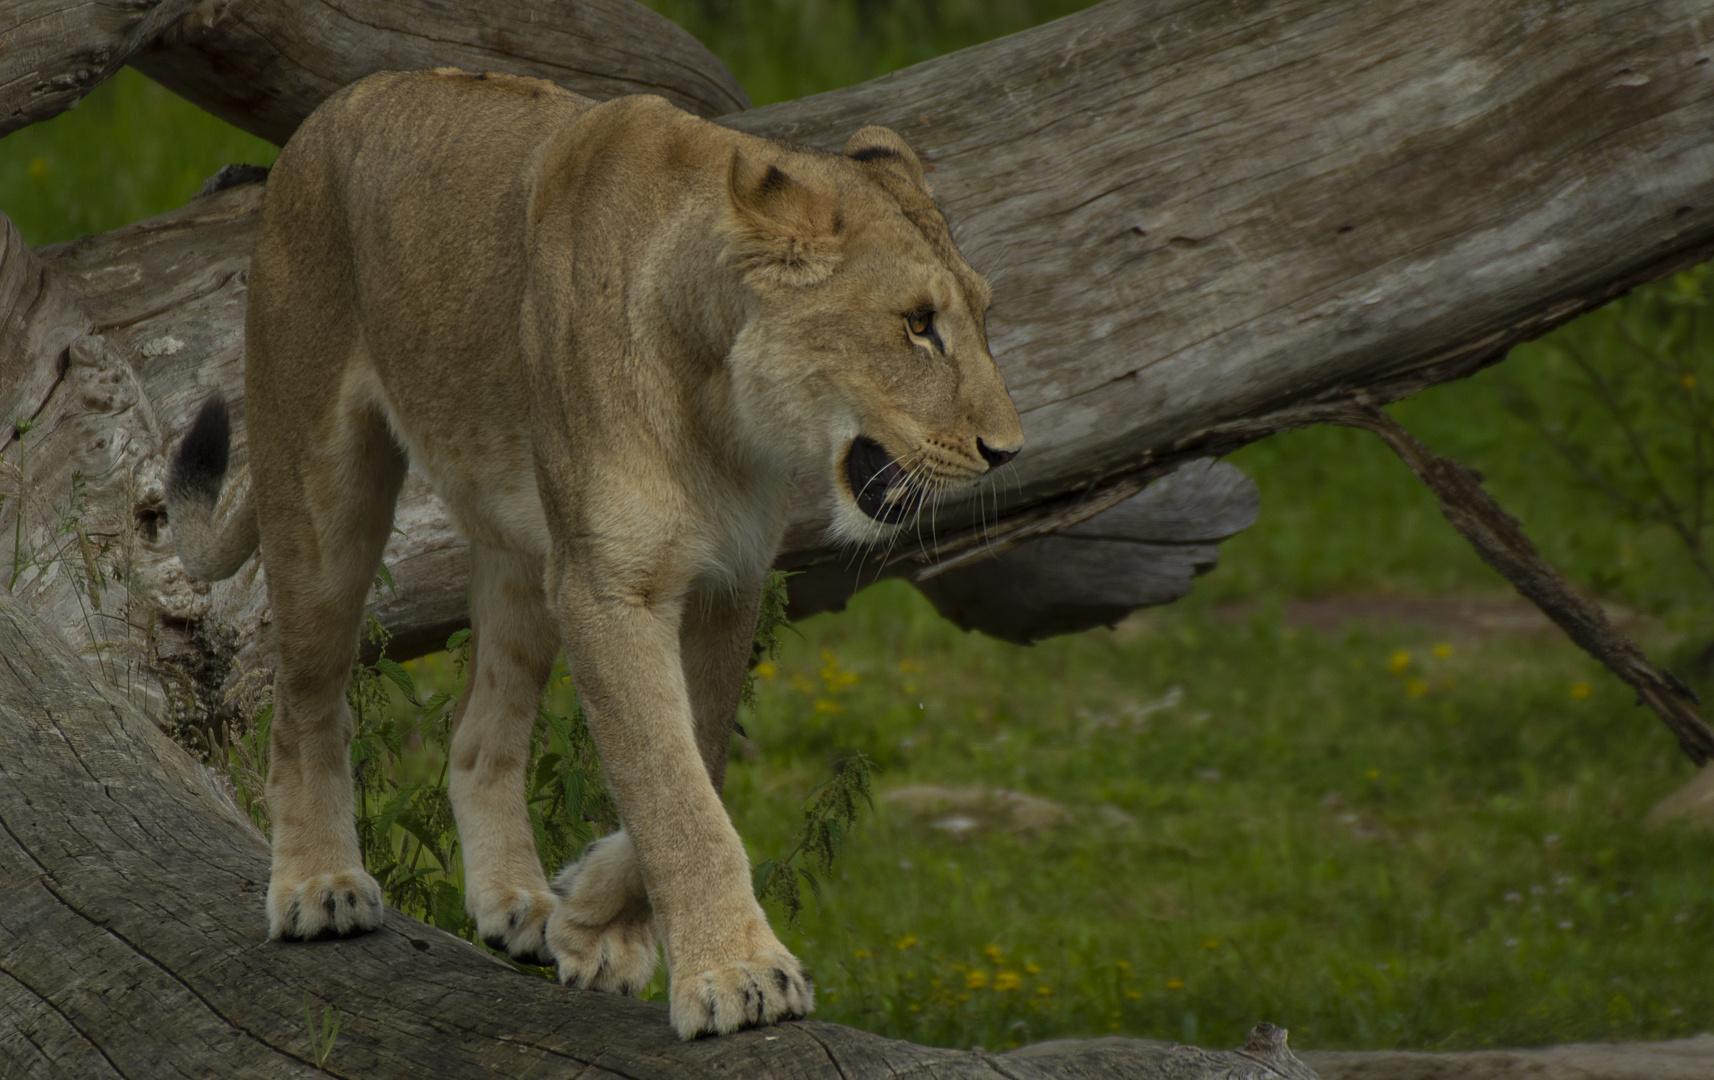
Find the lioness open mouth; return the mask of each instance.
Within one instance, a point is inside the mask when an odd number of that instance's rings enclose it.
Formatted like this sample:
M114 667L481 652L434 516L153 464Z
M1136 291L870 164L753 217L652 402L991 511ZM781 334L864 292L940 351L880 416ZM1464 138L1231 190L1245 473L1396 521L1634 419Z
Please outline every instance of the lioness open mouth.
M859 436L852 444L846 459L846 473L852 494L860 510L873 519L888 524L897 524L909 514L918 500L912 499L904 470L878 442L865 436Z

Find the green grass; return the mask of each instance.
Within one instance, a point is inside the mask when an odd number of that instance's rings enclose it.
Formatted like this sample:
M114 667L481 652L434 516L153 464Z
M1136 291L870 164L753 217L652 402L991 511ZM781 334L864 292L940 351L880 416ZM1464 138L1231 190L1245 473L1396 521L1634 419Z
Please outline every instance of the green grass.
M1324 428L1276 436L1232 456L1262 488L1262 520L1223 547L1222 566L1186 602L1107 631L1020 648L956 632L903 584L866 591L845 614L809 620L762 684L729 778L729 804L756 860L778 855L797 827L801 801L841 755L859 749L879 762L878 791L919 784L1023 791L1066 808L1063 822L1023 833L991 820L959 840L934 824L950 812L916 813L885 799L848 845L823 898L786 937L818 977L822 1017L921 1042L985 1046L1109 1031L1230 1046L1259 1018L1289 1026L1299 1047L1450 1047L1686 1034L1713 1027L1714 843L1706 833L1644 827L1646 809L1690 775L1669 737L1623 688L1559 637L1439 641L1406 631L1287 632L1276 611L1283 600L1356 593L1495 594L1507 588L1469 552L1404 466L1369 434ZM1665 532L1615 518L1502 402L1501 379L1546 386L1562 375L1552 346L1523 346L1500 368L1399 404L1393 413L1432 446L1477 467L1554 563L1605 598L1656 614L1645 642L1659 654L1714 635L1706 587ZM36 245L108 228L183 204L206 176L231 161L271 162L275 151L125 71L67 115L0 140L0 206ZM1082 5L911 5L657 0L725 57L759 103L831 89ZM1262 615L1237 625L1213 617L1216 602L1260 599ZM425 684L445 680L444 661L416 665ZM1565 332L1593 343L1586 323Z
M921 1042L988 1046L1110 1031L1231 1046L1260 1018L1290 1027L1299 1046L1467 1046L1690 1034L1714 1026L1714 990L1704 964L1714 945L1714 845L1706 834L1644 828L1645 811L1691 775L1669 736L1621 685L1559 638L1443 643L1411 633L1294 634L1269 615L1229 626L1195 603L1106 631L1019 648L951 629L908 586L892 583L866 591L845 614L810 619L764 686L729 776L728 803L756 858L783 844L800 798L838 756L860 749L881 764L878 791L923 784L1015 790L1054 800L1069 811L1064 824L1020 833L995 814L961 841L933 824L949 812L917 813L883 799L798 931L785 936L818 976L822 1017ZM1014 973L1017 989L995 990L1001 972Z

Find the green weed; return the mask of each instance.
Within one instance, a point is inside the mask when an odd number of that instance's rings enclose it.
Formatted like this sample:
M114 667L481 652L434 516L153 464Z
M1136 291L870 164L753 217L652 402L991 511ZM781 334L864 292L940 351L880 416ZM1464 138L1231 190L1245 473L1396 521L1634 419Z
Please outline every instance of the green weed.
M315 1017L307 991L303 997L304 1021L310 1044L312 1056L319 1072L325 1072L325 1066L331 1055L339 1033L342 1021L340 1011L331 1004L324 1005L319 1020Z

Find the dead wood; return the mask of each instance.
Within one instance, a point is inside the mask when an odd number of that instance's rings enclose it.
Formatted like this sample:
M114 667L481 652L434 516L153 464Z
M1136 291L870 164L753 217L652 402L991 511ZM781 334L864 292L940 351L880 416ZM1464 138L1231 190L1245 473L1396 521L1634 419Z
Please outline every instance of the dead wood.
M73 108L82 97L126 63L130 56L192 10L196 0L9 0L0 10L0 137Z
M672 1036L663 1005L574 990L515 970L468 943L391 911L379 932L346 941L288 945L263 943L261 901L267 873L266 843L208 770L193 761L51 631L0 595L0 821L0 1078L108 1078L189 1075L306 1078L317 1075L303 1008L337 1007L342 1023L325 1075L380 1080L396 1077L576 1076L598 1078L778 1077L859 1080L870 1077L1183 1080L1433 1080L1701 1080L1714 1066L1714 1038L1449 1054L1312 1052L1297 1061L1279 1028L1260 1024L1242 1051L1218 1052L1129 1038L1046 1043L999 1055L916 1046L813 1020L684 1044Z
M1703 1080L1714 1073L1714 1035L1704 1034L1691 1038L1653 1043L1586 1043L1527 1049L1510 1049L1438 1054L1397 1051L1307 1052L1301 1056L1327 1080Z
M1313 1079L1315 1074L1292 1057L1281 1030L1260 1024L1243 1050L1219 1052L1138 1040L1104 1039L999 1055L916 1046L813 1020L687 1043L673 1036L663 1004L573 990L511 968L475 946L390 911L381 931L352 940L305 945L265 944L261 900L269 868L265 842L212 778L47 629L0 596L0 817L0 1076L8 1078L204 1076L307 1077L315 1074L303 1005L337 1007L342 1023L325 1072L339 1078L538 1076L686 1079L704 1076L847 1080L884 1077L1135 1078L1142 1080Z
M473 71L503 71L549 79L571 90L602 100L626 94L657 93L694 114L711 116L749 107L749 97L725 65L690 34L634 0L586 0L549 4L512 0L463 0L454 4L415 0L218 0L202 3L174 21L130 62L145 74L238 127L282 145L299 123L335 90L372 72L454 66Z
M1629 636L1615 626L1600 605L1581 596L1541 557L1519 523L1482 487L1482 477L1473 470L1430 450L1383 411L1360 401L1339 409L1329 408L1326 420L1367 430L1387 444L1438 498L1443 515L1470 543L1480 558L1528 598L1578 645L1636 691L1640 703L1647 704L1672 731L1685 755L1699 767L1714 759L1714 733L1695 711L1696 694L1672 673L1653 664Z
M827 146L837 146L855 127L889 122L917 145L967 252L995 280L994 348L1024 415L1029 447L1004 477L986 522L941 514L935 537L910 537L892 547L886 563L849 566L851 554L824 547L824 490L804 489L780 564L791 569L822 567L823 602L837 602L848 581L904 573L926 583L1007 548L1079 525L1189 459L1316 420L1323 402L1348 400L1352 389L1384 402L1496 360L1514 342L1700 257L1714 244L1714 165L1701 136L1714 121L1706 50L1689 0L1640 7L1608 0L1547 12L1477 0L1328 7L1312 0L1275 0L1259 9L1217 3L1114 0L1065 20L906 70L883 80L725 118L722 122ZM8 415L61 416L24 437L29 459L55 471L35 486L51 494L69 483L70 473L116 478L84 500L110 542L130 552L133 595L162 613L128 621L130 647L161 654L173 685L208 689L228 678L230 643L254 643L266 608L254 568L211 590L190 586L172 559L159 521L160 457L212 390L233 400L242 433L241 320L245 269L261 187L243 184L156 220L38 253L101 343L83 347L123 384L130 370L141 390L136 403L86 421L98 428L103 416L153 440L128 466L133 501L116 506L110 496L121 487L98 436L70 438L88 409L71 386L41 397L69 353L43 342L13 351L0 386L19 388ZM463 547L415 479L400 509L402 535L386 557L400 589L378 598L400 656L435 647L465 619ZM19 584L25 599L57 627L74 633L86 617L77 559ZM971 579L933 586L945 611L982 626ZM1070 570L1077 560L1021 553L1010 578ZM989 621L1001 636L1026 637L1058 626L1052 617ZM1202 560L1181 548L1166 553L1181 584ZM66 319L31 316L37 334L68 336ZM1111 614L1085 607L1084 626Z

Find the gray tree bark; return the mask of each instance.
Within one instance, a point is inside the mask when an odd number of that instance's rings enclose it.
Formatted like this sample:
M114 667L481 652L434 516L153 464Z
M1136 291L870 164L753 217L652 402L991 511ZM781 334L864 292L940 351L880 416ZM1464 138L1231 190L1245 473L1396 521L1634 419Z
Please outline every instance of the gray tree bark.
M735 127L832 147L863 123L890 123L920 149L965 250L997 285L992 342L1024 416L1030 444L987 517L898 545L881 561L848 568L820 539L822 492L807 484L781 562L827 582L901 573L921 582L950 613L979 625L981 558L1010 559L1012 583L1077 563L1093 545L1168 546L1135 565L1179 567L1162 590L1180 589L1218 539L1254 516L1254 491L1217 468L1176 478L1194 511L1181 514L1171 485L1124 504L1180 464L1312 420L1330 400L1389 401L1497 360L1506 349L1628 288L1704 258L1714 246L1714 72L1695 0L1593 0L1566 8L1473 0L1329 6L1316 0L1112 0L1080 15L846 90L722 118ZM1249 1056L1223 1057L1121 1040L1032 1048L996 1059L904 1046L813 1023L698 1044L674 1044L650 1006L567 992L498 967L462 945L403 919L354 943L258 950L253 927L264 858L258 840L185 756L143 720L206 709L266 636L265 599L256 567L210 589L185 580L160 519L163 457L207 394L224 389L241 415L241 330L249 249L263 188L249 183L124 230L31 253L0 223L0 419L23 421L0 437L0 570L15 601L0 601L0 731L13 751L0 765L0 1048L34 1075L152 1075L167 1044L190 1071L306 1073L307 1034L296 1027L303 992L348 1013L333 1069L365 1077L517 1060L517 1072L818 1074L1293 1075L1264 1029ZM240 126L281 139L328 91L371 70L445 63L546 75L589 94L651 88L706 116L742 106L743 94L713 59L615 2L566 7L537 35L525 0L477 0L451 15L422 1L341 0L336 4L94 4L25 0L0 15L0 133L66 108L127 57ZM1316 1066L1336 1076L1701 1077L1714 1057L1706 1039L1651 1047L1468 1055L1317 1055ZM413 480L388 557L400 590L377 605L403 653L432 646L464 619L462 549L424 488Z
M213 0L174 20L153 42L130 57L130 63L150 77L238 127L281 145L314 107L339 88L377 70L409 70L451 65L477 71L498 70L550 79L571 90L600 99L635 93L657 93L692 113L707 117L750 107L749 97L725 65L685 30L634 0L573 0L557 3L435 3L417 0Z
M0 812L0 1078L87 1078L183 1076L306 1077L316 1074L304 1008L337 1007L342 1021L325 1073L354 1079L579 1076L629 1078L752 1077L843 1080L886 1077L1133 1078L1140 1080L1315 1080L1286 1047L1285 1032L1262 1024L1244 1049L1227 1053L1121 1038L1062 1044L999 1056L918 1046L811 1020L690 1043L676 1040L662 1004L575 990L510 968L476 946L390 911L381 930L352 940L311 944L263 944L261 900L268 874L267 844L212 777L92 671L61 639L0 596Z
M1041 1044L1000 1055L916 1046L824 1022L805 1021L684 1044L672 1035L663 1005L575 990L517 971L462 940L390 911L380 931L353 940L291 945L263 943L261 902L268 871L266 844L211 771L193 761L51 630L0 594L0 828L0 1080L184 1076L307 1077L319 1075L304 1012L338 1008L341 1023L324 1074L373 1080L476 1077L693 1078L703 1076L846 1080L900 1077L1029 1080L1315 1080L1522 1080L1702 1080L1714 1070L1714 1036L1654 1044L1610 1044L1456 1054L1313 1052L1294 1058L1281 1029L1259 1024L1245 1048L1226 1053L1146 1040L1109 1038Z
M195 0L88 0L76 4L65 0L10 0L0 11L0 137L74 107L83 96L125 64L129 57L194 8Z
M1508 348L1636 284L1701 259L1714 243L1714 164L1702 137L1714 119L1713 78L1694 0L1600 0L1556 10L1472 0L1328 7L1317 0L1280 0L1245 10L1211 0L1112 0L1079 15L852 88L721 118L745 129L833 147L864 122L891 123L920 149L965 249L996 283L992 343L1023 414L1029 442L981 525L943 513L938 535L899 542L883 562L856 565L821 541L825 492L807 483L780 562L789 569L817 568L824 598L886 573L926 580L1078 523L1123 501L1177 465L1313 419L1316 405L1361 393L1381 403L1493 362ZM220 672L218 639L251 642L266 616L253 572L209 592L178 576L158 527L158 463L203 397L222 388L239 411L244 268L260 191L241 186L151 222L39 253L47 272L88 315L98 376L140 388L137 407L111 406L137 433L125 480L85 499L107 541L131 545L135 603L153 604L166 617L126 619L130 642L153 634L177 669ZM401 591L379 605L402 653L432 647L464 619L462 549L419 484L400 509L404 536L388 557ZM112 440L70 438L85 402L66 384L51 408L38 394L64 357L45 342L16 352L2 387L32 387L9 412L62 416L23 438L31 460L62 473L36 485L49 494L111 468ZM18 583L29 603L72 633L89 617L75 561ZM351 75L390 63L390 32L339 40ZM520 0L485 0L478 22L528 19ZM1177 551L1180 592L1199 561ZM107 497L124 487L140 501L121 506ZM997 632L1027 638L1033 629L1016 623ZM294 90L297 116L315 95ZM1231 517L1215 499L1208 520Z

